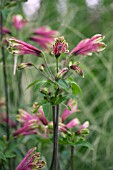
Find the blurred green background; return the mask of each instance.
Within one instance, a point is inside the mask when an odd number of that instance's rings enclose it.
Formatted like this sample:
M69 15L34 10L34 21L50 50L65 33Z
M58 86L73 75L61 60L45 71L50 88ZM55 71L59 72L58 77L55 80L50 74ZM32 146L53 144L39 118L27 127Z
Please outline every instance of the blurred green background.
M90 132L88 140L93 145L94 149L93 151L84 149L75 149L75 170L113 170L113 50L113 1L111 0L66 0L42 0L39 7L38 11L35 15L30 18L29 25L25 30L18 35L14 32L15 36L27 41L26 38L30 34L31 30L39 26L43 25L47 25L54 29L58 30L61 36L64 36L69 45L70 50L74 48L80 40L86 37L90 37L94 35L99 33L105 35L105 39L104 41L107 45L106 49L100 54L94 54L91 56L86 57L78 56L74 59L77 61L81 61L81 66L85 74L85 78L83 79L75 75L75 79L78 83L83 91L83 95L79 98L78 102L78 106L81 111L75 115L80 118L81 122L85 120L89 120L90 124ZM17 88L18 84L18 77L20 73L17 70L16 76L13 75L13 57L6 52L6 63L9 89L9 97L10 109L11 117L15 117L15 112L17 112L17 108L18 92ZM23 70L22 81L22 99L20 103L19 102L19 107L31 111L31 107L33 103L38 97L32 90L32 89L25 91L26 86L33 81L38 77L37 73L33 69ZM21 14L25 16L23 9L21 5L17 5L4 14L4 26L10 29L12 25L11 20L12 15L17 14ZM61 146L61 153L60 153L62 165L62 170L70 169L69 154L69 147ZM26 149L38 144L35 139L31 144L33 137L26 138L21 140L21 148ZM47 145L41 144L37 147L39 147L43 156L49 161L51 156L50 148L49 144ZM3 89L4 88L1 55L0 58L0 98L4 98L4 94ZM38 64L42 62L40 58L38 61L36 57L25 56L23 61L30 61L34 62ZM4 130L0 130L2 134L4 134ZM30 15L31 8L28 12L29 16ZM22 145L27 142L26 146ZM18 62L22 59L19 58ZM19 161L18 159L17 165Z

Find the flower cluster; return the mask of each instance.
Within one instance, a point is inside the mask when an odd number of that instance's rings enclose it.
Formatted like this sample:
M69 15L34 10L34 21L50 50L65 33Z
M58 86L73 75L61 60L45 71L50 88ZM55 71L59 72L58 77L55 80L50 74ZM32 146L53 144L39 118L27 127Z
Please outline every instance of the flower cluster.
M54 133L53 132L53 122L48 120L45 116L42 107L41 107L37 110L39 111L35 114L32 114L32 115L27 112L23 110L19 110L19 115L17 115L17 119L22 125L23 126L14 132L14 136L16 137L20 135L24 135L37 134L45 138L46 137L50 134ZM67 104L70 109L69 111L66 107L62 114L60 118L59 116L59 132L62 132L66 134L69 133L71 133L71 129L75 128L75 126L77 130L74 133L78 135L80 135L87 131L88 134L88 130L89 122L85 122L81 125L80 126L80 122L78 118L74 118L66 124L65 121L67 122L67 118L74 113L78 112L77 111L77 106L76 102L72 99L70 99Z

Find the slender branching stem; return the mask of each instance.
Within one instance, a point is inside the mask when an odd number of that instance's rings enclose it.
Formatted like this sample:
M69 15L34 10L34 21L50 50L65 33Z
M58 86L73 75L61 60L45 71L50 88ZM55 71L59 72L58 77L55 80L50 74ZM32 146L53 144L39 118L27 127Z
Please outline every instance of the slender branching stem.
M19 72L18 79L18 95L17 104L17 108L21 107L20 106L21 97L22 93L22 72L23 71ZM20 63L24 62L23 61L23 56L21 56L21 60Z
M71 146L71 170L75 170L74 167L74 146Z
M47 68L48 72L53 80L55 79L49 67L48 66L45 55L44 54L43 52L43 56L46 68Z
M58 62L58 56L56 59L56 64L57 74L59 69Z
M10 132L9 121L9 111L8 96L8 90L7 77L6 68L5 57L5 53L3 44L1 43L1 50L3 65L3 69L4 83L4 87L5 97L6 111L6 123L7 121L6 126L7 126L6 129L7 136L7 140L9 140L10 136ZM2 31L3 27L3 17L1 12L0 17L0 27L1 37L1 41L2 43L3 37L3 29Z
M41 71L33 64L33 67L37 70L45 77L49 80L54 83L54 82L55 81L50 78L48 76L45 72Z

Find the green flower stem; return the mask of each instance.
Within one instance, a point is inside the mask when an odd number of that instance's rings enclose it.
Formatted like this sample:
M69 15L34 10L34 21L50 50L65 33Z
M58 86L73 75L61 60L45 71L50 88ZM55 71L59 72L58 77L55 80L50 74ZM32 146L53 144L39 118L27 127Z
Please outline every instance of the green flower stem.
M6 111L6 128L7 138L7 142L10 138L10 133L9 118L9 108L8 95L8 91L7 76L6 69L5 54L4 47L5 46L1 45L1 50L3 65L3 69L4 83L4 87L5 97ZM0 17L0 27L1 37L1 41L2 43L3 35L2 31L3 25L3 17L1 12Z
M21 107L20 106L21 97L22 93L22 72L23 71L19 72L18 79L18 95L17 104L17 108ZM20 64L21 63L23 63L23 56L21 56Z
M71 146L71 170L75 170L74 165L74 146Z
M59 65L58 60L58 56L56 59L56 69L58 74L59 68L59 67L58 63Z
M53 81L52 79L47 76L49 75L46 75L46 73L42 71L40 71L33 63L33 67L37 70L42 74L44 75L42 76L44 76L49 80L54 83L54 79Z
M55 79L49 67L48 66L44 52L43 54L42 52L43 56L47 70L48 70L48 72L53 80Z

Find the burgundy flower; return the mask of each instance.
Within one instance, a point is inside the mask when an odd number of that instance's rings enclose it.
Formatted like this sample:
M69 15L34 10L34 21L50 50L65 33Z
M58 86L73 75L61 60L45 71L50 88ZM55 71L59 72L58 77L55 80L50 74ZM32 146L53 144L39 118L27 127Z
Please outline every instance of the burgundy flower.
M68 47L68 42L67 44L64 38L65 37L60 37L55 39L55 44L53 46L52 50L52 54L56 55L55 56L55 57L59 57L61 54L62 53L68 53L69 52Z
M37 169L38 170L44 167L46 163L42 160L40 158L40 153L39 152L35 152L35 153L33 152L37 149L36 148L35 146L34 148L30 149L27 153L26 155L17 167L16 170L32 170Z
M100 34L96 34L98 35L95 35L91 38L89 39L87 38L79 42L77 46L69 53L69 57L71 55L80 55L78 54L83 55L90 55L94 52L99 52L105 49L105 47L106 45L101 41L105 38Z
M21 30L27 23L27 21L22 19L24 18L20 15L14 15L12 19L14 27L16 28L14 29Z
M7 41L9 42L9 46L8 49L10 53L15 54L21 54L19 55L30 54L35 55L39 57L41 57L42 53L42 51L35 47L20 40L13 38L11 38Z

